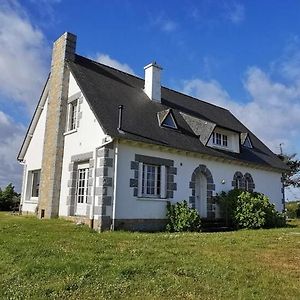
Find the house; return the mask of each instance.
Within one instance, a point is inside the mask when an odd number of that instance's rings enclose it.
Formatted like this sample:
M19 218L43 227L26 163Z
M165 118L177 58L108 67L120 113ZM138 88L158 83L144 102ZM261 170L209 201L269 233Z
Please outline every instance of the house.
M24 165L22 196L22 212L36 212L40 218L65 217L82 220L98 230L112 229L151 230L161 229L165 225L166 203L187 200L190 206L197 209L203 219L215 220L221 216L215 201L215 194L235 188L261 192L267 195L280 212L285 206L281 178L286 166L249 130L227 110L161 86L160 79L162 68L154 62L145 67L145 80L75 54L76 36L66 32L54 43L51 70L17 159Z

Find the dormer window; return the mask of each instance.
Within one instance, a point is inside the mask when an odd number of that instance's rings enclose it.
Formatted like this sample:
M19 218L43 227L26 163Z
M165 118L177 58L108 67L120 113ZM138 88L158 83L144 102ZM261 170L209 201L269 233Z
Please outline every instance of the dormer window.
M251 141L248 135L245 140L243 145L248 148L253 148Z
M163 119L162 126L169 127L175 129L177 129L177 127L175 123L174 119L171 113L170 112L164 120Z
M228 136L217 132L213 132L212 135L213 144L216 145L226 147L228 147Z
M158 115L159 124L160 126L174 129L178 129L176 122L171 109L167 109L169 110L159 112L157 115Z

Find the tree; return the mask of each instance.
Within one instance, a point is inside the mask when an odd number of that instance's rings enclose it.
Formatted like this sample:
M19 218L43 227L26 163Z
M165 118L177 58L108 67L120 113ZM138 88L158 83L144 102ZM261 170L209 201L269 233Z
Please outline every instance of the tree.
M14 187L11 182L10 184L8 184L6 188L3 190L0 189L0 211L8 211L13 209L20 204L20 194L19 194L14 191Z
M283 173L283 179L284 187L292 186L295 187L300 187L300 161L296 157L296 153L292 154L279 154L278 156L289 168L290 169Z

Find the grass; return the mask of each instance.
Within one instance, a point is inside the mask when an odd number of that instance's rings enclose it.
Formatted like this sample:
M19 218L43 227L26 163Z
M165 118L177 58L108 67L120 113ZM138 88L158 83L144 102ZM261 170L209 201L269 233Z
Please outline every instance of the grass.
M83 226L79 226L61 219L47 220L39 220L34 217L14 216L7 213L0 213L0 299L210 299L300 299L300 222L294 222L292 227L268 230L255 230L221 233L187 233L183 234L114 232L96 233Z

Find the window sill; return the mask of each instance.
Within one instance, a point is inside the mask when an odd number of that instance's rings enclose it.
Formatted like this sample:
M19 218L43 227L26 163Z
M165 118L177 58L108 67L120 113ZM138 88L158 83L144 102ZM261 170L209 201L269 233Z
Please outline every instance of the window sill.
M64 136L77 132L77 128L72 130L71 130L64 133Z
M164 202L171 201L167 198L163 198L151 197L147 197L143 196L141 197L137 197L137 200L144 201L160 201Z
M36 204L38 203L38 197L32 197L29 199L27 199L26 198L25 203L29 203Z

